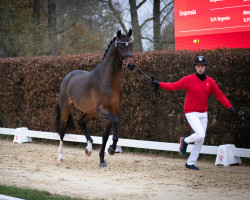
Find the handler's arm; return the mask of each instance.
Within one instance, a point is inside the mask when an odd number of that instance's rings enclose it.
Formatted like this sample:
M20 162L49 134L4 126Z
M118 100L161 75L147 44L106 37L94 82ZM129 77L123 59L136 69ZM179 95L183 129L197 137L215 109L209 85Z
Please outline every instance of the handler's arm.
M176 90L180 90L186 88L187 78L185 77L180 80L176 82L170 83L159 82L159 87L166 90L172 91Z
M214 82L211 88L211 91L215 98L220 101L223 106L229 109L232 107L231 103L229 101L219 88L217 84L215 83L217 82Z

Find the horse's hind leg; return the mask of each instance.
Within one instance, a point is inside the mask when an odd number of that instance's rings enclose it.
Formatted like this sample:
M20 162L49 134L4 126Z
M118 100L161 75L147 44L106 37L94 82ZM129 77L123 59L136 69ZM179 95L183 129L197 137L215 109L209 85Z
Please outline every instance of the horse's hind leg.
M60 164L63 160L63 139L66 131L67 123L70 113L71 109L71 107L72 106L68 105L63 107L61 106L59 110L56 112L60 112L58 113L60 117L59 122L59 130L58 130L60 137L60 142L58 150L58 159L57 163Z
M87 146L85 152L88 156L90 156L92 152L92 146L93 140L90 135L87 129L87 124L95 115L86 114L86 112L78 122L78 124L80 127L82 131L85 135L87 142Z

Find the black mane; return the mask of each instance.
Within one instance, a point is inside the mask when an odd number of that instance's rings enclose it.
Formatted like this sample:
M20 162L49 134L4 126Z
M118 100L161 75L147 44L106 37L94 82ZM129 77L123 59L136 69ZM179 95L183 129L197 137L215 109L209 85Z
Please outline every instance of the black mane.
M101 62L103 61L108 51L108 50L113 42L115 41L117 37L114 37L113 39L108 46L108 47L105 52Z

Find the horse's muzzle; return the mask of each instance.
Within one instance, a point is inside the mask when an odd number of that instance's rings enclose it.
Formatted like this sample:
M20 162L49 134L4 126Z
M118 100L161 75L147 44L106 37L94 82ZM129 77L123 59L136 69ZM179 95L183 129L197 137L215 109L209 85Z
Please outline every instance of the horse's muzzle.
M128 64L127 67L127 69L132 70L135 68L135 64L131 65L132 64Z
M133 59L133 55L131 54L127 54L124 60L123 60L125 64L127 69L132 70L135 68L135 64Z

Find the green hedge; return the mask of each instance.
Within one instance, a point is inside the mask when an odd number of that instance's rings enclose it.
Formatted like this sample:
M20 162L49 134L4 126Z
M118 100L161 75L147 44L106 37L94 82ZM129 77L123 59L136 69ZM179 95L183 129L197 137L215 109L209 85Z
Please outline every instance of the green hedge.
M205 143L211 145L216 145L232 143L239 147L250 148L250 125L249 120L250 108L249 104L250 94L249 82L250 60L250 49L218 49L213 51L209 50L200 52L194 51L160 51L141 53L135 53L135 60L138 66L149 75L153 75L158 81L171 82L176 81L189 74L194 73L193 60L199 54L205 55L208 61L207 74L215 80L220 88L230 101L243 114L239 117L235 117L212 96L209 98L209 121ZM0 94L1 101L0 108L0 118L3 127L8 127L13 128L25 126L32 130L50 131L55 132L53 124L54 116L54 109L58 101L58 97L60 84L66 74L75 69L80 69L90 71L101 61L103 53L98 53L94 54L88 54L61 56L24 57L0 59L0 83L1 87ZM185 98L185 90L179 91L162 91L160 97L155 97L151 85L138 75L139 71L128 71L124 69L122 73L121 85L123 94L123 102L119 114L119 135L121 138L173 142L178 142L181 136L187 136L193 132L187 122L183 110L183 106ZM92 135L101 135L104 128L104 120L97 119L90 122L88 126L89 130ZM73 114L76 121L81 117L82 113L74 109ZM76 126L74 134L81 134L80 128Z

